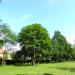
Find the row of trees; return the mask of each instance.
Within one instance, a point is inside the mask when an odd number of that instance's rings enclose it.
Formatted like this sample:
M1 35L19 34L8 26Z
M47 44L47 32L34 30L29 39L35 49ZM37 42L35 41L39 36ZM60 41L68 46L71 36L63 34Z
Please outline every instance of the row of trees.
M68 44L68 42L64 36L58 31L55 31L54 33L54 37L53 35L52 40L50 37L47 30L40 24L35 23L35 24L30 25L22 28L21 31L18 36L18 40L21 46L21 51L19 51L16 53L16 57L18 54L19 59L21 56L21 60L23 57L24 62L28 56L29 58L30 56L32 63L33 66L35 63L35 62L39 62L43 61L41 62L52 61L56 61L54 62L58 61L56 62L60 61L58 62L63 61L70 60L74 59L75 55L74 51L75 49L74 50L69 42Z
M9 42L10 44L14 44L16 42L20 43L21 50L16 52L16 53L13 54L13 60L17 61L21 61L25 62L30 59L32 63L33 66L36 62L47 62L52 61L59 62L57 61L61 62L59 61L74 60L75 58L75 47L72 48L71 44L67 42L66 38L60 33L62 32L56 31L55 30L54 35L51 39L50 36L51 35L49 35L47 30L40 24L34 23L36 24L32 24L22 28L20 33L19 33L17 37L16 36L10 29L7 25L3 24L4 25L0 25L0 36L3 36L2 38L0 37L0 46L1 48L3 44L4 46L4 44Z

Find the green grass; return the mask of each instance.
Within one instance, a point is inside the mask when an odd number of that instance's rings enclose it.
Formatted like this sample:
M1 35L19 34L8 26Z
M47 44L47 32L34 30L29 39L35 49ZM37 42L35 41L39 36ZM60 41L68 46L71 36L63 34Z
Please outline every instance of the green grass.
M61 63L55 63L41 64L36 64L35 66L27 65L12 65L1 67L0 65L0 75L75 75L75 62L65 62Z

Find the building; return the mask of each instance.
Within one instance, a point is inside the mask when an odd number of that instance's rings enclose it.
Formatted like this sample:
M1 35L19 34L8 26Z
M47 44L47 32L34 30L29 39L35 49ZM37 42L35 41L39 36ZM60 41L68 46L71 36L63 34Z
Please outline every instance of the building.
M0 48L0 58L3 59L4 51L4 49L2 48Z
M0 48L0 59L3 59L4 56L5 60L12 60L11 56L11 52L10 54L7 50L6 52L3 48Z

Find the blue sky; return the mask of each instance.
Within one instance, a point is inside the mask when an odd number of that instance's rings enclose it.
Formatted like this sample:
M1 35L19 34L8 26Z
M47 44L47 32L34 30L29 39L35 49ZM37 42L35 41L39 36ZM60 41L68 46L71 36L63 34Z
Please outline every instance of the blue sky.
M11 28L14 32L19 33L22 27L33 23L41 23L43 27L44 26L47 29L51 37L53 36L55 30L59 30L67 39L69 42L73 43L75 38L74 35L75 37L75 0L2 0L2 3L0 5L0 19L4 20L2 21L9 24Z

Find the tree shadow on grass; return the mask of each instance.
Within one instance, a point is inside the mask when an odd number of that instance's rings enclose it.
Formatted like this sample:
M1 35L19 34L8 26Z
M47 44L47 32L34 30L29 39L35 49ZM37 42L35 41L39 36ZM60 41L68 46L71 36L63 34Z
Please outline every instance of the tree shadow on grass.
M62 70L66 70L71 72L75 72L75 68L71 68L61 67L47 67L50 68L54 68Z
M46 73L44 74L42 75L52 75L54 74ZM30 74L16 74L19 75L30 75ZM31 75L34 75L33 74L31 74ZM34 74L35 75L36 75L38 74ZM39 75L41 75L40 73Z
M42 75L52 75L54 74L46 73L44 74Z
M75 68L58 68L56 69L67 70L71 72L75 72Z

